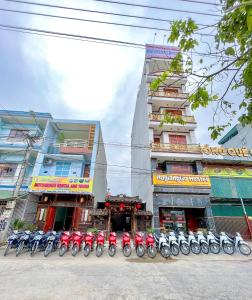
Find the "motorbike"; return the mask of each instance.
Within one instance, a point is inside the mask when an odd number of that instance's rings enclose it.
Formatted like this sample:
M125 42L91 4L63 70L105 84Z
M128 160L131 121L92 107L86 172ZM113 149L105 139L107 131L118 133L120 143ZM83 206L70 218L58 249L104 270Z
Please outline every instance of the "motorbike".
M30 255L33 256L37 251L38 250L44 250L45 248L47 236L46 235L43 231L37 231L34 236L31 242L31 244Z
M166 240L166 238L164 234L162 232L159 237L155 232L154 234L154 238L156 247L163 257L167 259L168 258L170 257L171 253L170 247L169 246Z
M79 231L77 231L72 234L72 243L73 243L71 251L72 255L72 256L76 256L79 251L83 249L84 243L84 234L83 234Z
M139 257L143 257L145 253L145 249L144 244L142 233L138 232L136 232L134 239L134 243L136 251L137 256Z
M70 232L68 231L64 231L61 236L60 238L59 255L59 256L63 256L71 247L72 243L72 236Z
M50 231L47 237L45 244L44 256L47 257L51 252L56 250L58 248L60 239L61 233L56 233L56 231Z
M10 249L16 249L18 246L20 237L22 234L22 232L18 232L17 230L14 230L10 236L8 237L7 241L7 245L4 252L4 256L6 256Z
M190 248L189 244L186 239L185 235L183 231L179 231L177 238L178 242L179 248L182 254L187 255L190 253Z
M105 241L105 239L104 232L100 231L102 232L99 232L96 240L97 245L96 246L96 256L99 257L103 254L104 247Z
M211 231L208 231L206 237L207 242L209 247L210 252L214 254L218 254L220 251L220 246L218 241L214 235Z
M209 245L202 231L197 231L196 236L197 236L197 240L200 246L202 253L207 254L209 253Z
M124 234L123 232L122 241L122 250L125 257L129 257L130 256L132 251L131 246L131 242L129 233L125 232Z
M34 234L27 230L28 231L24 231L20 236L18 243L18 245L16 249L16 256L19 256L24 249L30 250L31 248L31 243L33 239L34 235Z
M166 239L169 246L171 250L172 255L177 256L179 253L179 245L177 241L175 233L172 231L171 231L166 235Z
M95 239L94 234L91 232L87 232L89 233L86 233L84 240L85 241L84 252L84 256L87 257L90 253L93 248L93 244Z
M110 232L108 240L109 244L108 248L108 252L109 256L113 257L116 253L116 233L114 232Z
M220 245L221 249L227 254L231 255L233 254L235 250L232 238L231 238L224 232L220 232L220 235L215 234L215 236Z
M247 256L251 254L251 249L248 244L244 241L240 233L236 232L236 233L233 239L235 249L238 250L239 250L240 253Z
M156 257L157 251L157 250L155 246L155 242L153 234L149 233L146 235L146 239L145 241L146 245L147 253L150 258L152 258Z
M197 254L199 254L201 252L201 248L199 243L196 239L193 232L191 231L189 231L188 238L188 243L192 252L192 253Z

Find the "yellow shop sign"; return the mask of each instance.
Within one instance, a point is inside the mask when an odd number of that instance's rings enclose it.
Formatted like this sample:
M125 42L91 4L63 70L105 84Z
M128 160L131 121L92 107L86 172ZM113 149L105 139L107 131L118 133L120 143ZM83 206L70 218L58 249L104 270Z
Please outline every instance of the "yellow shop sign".
M167 186L189 186L206 187L210 187L211 185L210 181L209 176L203 175L198 175L178 174L160 174L154 173L153 176L153 183L154 185Z

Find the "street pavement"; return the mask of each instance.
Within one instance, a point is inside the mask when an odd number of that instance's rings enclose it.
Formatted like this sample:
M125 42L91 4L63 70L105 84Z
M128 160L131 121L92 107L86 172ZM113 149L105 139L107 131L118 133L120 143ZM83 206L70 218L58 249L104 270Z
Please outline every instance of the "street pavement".
M69 252L63 257L59 257L57 252L52 253L48 258L44 258L43 253L39 252L32 258L27 252L16 257L13 250L5 258L3 255L4 249L3 246L0 250L0 300L18 299L22 300L53 299L74 299L107 299L111 300L116 299L205 299L219 299L223 300L232 299L252 299L252 256L246 257L237 253L231 256L223 254L194 255L184 256L180 254L178 257L166 260L158 255L155 259L151 259L146 256L139 258L133 252L130 258L125 258L120 249L114 258L109 257L106 250L101 258L96 258L94 251L86 259L81 252L74 258Z

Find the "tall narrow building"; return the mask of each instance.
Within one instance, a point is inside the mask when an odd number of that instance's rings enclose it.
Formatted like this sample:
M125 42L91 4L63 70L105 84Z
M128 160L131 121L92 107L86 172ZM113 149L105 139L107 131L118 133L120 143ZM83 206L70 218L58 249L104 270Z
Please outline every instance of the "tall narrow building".
M185 86L188 79L184 76L169 76L156 92L150 90L149 86L151 82L165 71L180 49L175 47L152 45L146 45L146 54L141 82L137 97L132 132L132 177L132 194L137 195L145 201L147 209L153 211L153 227L156 228L193 230L197 228L213 228L214 226L210 204L210 182L208 177L203 174L201 149L195 138L195 130L197 126L195 119L191 112ZM181 116L185 123L183 125L178 123L169 124L165 122L161 127L161 122L165 112L174 116Z

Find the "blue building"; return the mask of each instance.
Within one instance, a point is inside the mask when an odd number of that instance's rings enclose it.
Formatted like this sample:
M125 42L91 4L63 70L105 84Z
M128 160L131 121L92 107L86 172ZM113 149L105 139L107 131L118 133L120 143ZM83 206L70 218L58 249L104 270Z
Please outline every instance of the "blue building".
M106 177L107 167L106 158L100 123L99 121L69 120L54 119L49 113L14 111L0 111L0 208L0 222L5 223L11 213L13 194L21 168L25 167L25 175L15 207L12 219L20 218L32 223L36 222L39 227L46 230L53 227L55 230L85 227L90 225L90 211L97 201L104 199L107 189L107 182ZM28 147L27 136L31 137L33 141L32 148L28 161L23 161Z

